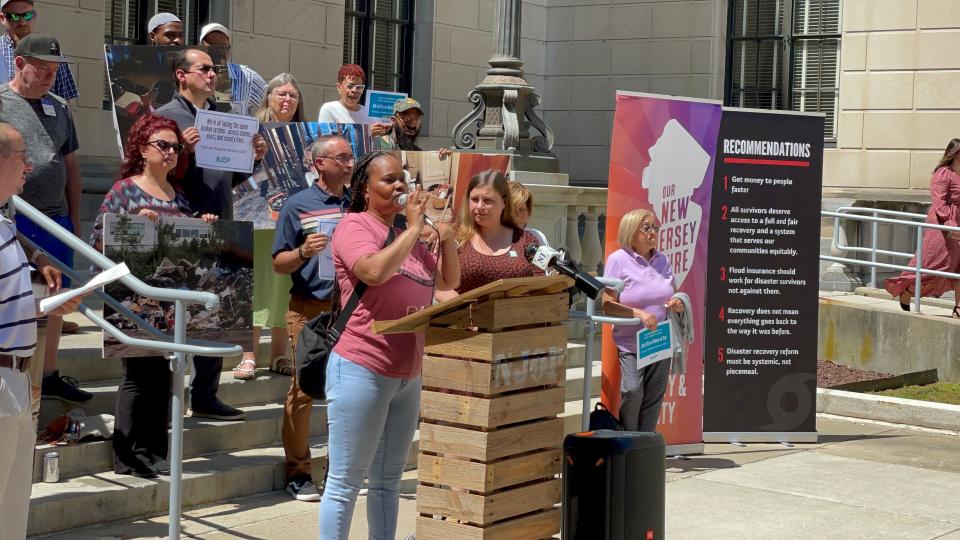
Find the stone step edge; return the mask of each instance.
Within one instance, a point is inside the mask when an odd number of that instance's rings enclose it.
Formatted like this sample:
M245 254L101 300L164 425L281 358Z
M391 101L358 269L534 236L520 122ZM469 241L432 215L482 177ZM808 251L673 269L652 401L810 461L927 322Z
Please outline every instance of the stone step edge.
M818 388L816 411L820 413L929 428L956 432L960 432L960 405L954 405L838 390Z
M201 445L191 444L194 438L220 437L221 441L231 437L222 435L233 430L246 430L247 434L251 431L267 429L260 426L274 424L275 435L268 441L263 442L269 444L281 441L281 420L284 409L284 404L269 404L240 407L247 415L247 420L238 422L185 418L184 435L184 457L188 459L239 450L238 447L218 445L216 449L208 451L194 452L194 448ZM38 444L34 450L33 473L33 483L42 483L43 456L50 451L59 453L61 480L66 480L82 476L112 471L112 441L109 439L64 445ZM311 418L311 429L315 437L326 435L326 406L315 403ZM72 461L82 460L85 464L78 466Z

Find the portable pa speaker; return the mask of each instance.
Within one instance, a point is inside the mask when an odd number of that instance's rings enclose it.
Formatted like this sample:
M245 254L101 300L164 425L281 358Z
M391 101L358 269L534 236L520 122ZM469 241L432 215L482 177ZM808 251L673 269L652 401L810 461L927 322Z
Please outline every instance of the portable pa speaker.
M602 430L568 435L564 443L563 492L563 540L660 540L664 538L665 504L665 445L663 437L658 433L647 433Z

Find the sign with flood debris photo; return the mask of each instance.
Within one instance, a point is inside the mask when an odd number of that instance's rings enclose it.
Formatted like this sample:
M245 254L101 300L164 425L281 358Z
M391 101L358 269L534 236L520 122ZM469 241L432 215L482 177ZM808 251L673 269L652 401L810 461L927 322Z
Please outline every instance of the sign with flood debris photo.
M247 222L221 220L210 224L195 218L162 216L155 222L143 216L106 214L104 218L103 252L111 260L124 261L134 276L155 287L210 292L219 297L219 303L213 310L201 305L187 305L187 339L203 339L240 345L246 350L252 350L253 248L253 225ZM105 292L118 300L140 320L135 319L104 305L104 318L131 337L150 339L155 337L141 326L148 325L172 336L175 322L173 302L164 302L138 295L120 283L114 282L105 286ZM104 332L103 357L156 356L157 352L124 345Z

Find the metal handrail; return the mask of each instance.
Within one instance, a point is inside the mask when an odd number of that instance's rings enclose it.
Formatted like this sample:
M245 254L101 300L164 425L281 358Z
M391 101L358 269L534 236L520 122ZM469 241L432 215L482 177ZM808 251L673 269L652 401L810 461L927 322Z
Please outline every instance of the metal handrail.
M185 393L184 376L186 371L187 355L229 356L243 353L240 346L193 340L190 344L186 338L186 304L202 304L209 310L217 306L219 301L216 295L207 292L166 289L151 286L130 274L121 277L118 281L138 294L156 299L175 302L175 324L173 340L167 335L149 325L133 312L99 289L94 293L157 339L151 340L128 336L97 314L88 306L81 303L78 311L113 337L122 343L148 349L173 353L169 357L173 381L172 390L169 511L168 538L179 539L181 527L181 506L183 443L183 419L185 411ZM18 212L26 216L37 225L103 270L113 268L116 264L17 196L9 198L8 210L12 218L14 213ZM48 259L71 279L83 282L78 273L45 251ZM39 247L28 239L24 239L34 250Z
M921 275L931 275L960 280L960 274L922 268L923 234L926 229L960 233L960 227L925 223L926 215L915 213L860 207L842 207L834 211L822 211L821 216L834 218L834 232L831 248L832 252L870 253L870 261L833 256L821 255L821 260L846 264L869 266L871 274L870 286L875 289L877 285L877 268L914 272L915 276L914 311L921 313ZM907 253L877 249L878 227L880 223L916 227L916 248L914 253ZM872 230L871 247L851 246L840 241L840 223L841 219L871 223ZM878 254L894 258L915 258L915 267L877 262ZM878 217L882 215L908 218L910 219L897 219Z
M587 335L584 354L584 367L582 417L582 430L586 432L589 428L590 404L592 393L592 370L594 342L597 324L629 324L638 325L643 323L639 318L626 318L605 316L596 314L596 301L591 298L587 298L585 311L570 310L570 319L587 320ZM595 276L600 283L619 292L623 291L625 284L623 280L600 276Z

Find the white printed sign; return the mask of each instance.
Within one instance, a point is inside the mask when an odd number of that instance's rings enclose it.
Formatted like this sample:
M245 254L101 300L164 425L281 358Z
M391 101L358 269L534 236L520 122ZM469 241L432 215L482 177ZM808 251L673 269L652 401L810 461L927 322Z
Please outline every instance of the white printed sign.
M200 134L200 140L195 148L195 159L198 167L245 173L252 173L255 157L252 139L259 129L259 122L256 118L205 110L198 110L195 125Z

